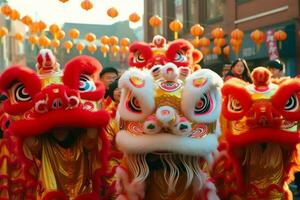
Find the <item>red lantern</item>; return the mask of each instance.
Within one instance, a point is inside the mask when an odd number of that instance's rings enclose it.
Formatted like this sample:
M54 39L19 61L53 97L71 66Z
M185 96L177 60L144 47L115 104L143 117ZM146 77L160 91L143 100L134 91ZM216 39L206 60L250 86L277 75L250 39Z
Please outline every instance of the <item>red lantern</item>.
M136 13L132 13L129 17L129 21L135 23L139 21L140 20L140 16Z
M112 46L117 45L119 40L118 37L114 36L111 36L109 40L109 44Z
M162 19L157 15L152 16L149 20L149 24L154 28L154 35L156 35L158 31L158 27L161 25L162 21Z
M114 7L112 7L107 10L107 15L112 18L114 18L118 16L118 12L116 8Z
M214 29L213 29L211 33L213 38L223 38L224 36L224 32L222 28L218 27Z
M130 42L129 38L122 38L120 42L121 46L127 46L131 43Z
M31 45L31 49L34 50L34 45L37 44L37 43L39 39L37 36L33 35L29 36L28 40Z
M107 36L105 35L100 38L100 42L105 45L108 45L110 40L111 39Z
M87 35L86 33L85 40L89 42L93 42L96 38L95 34L91 33L88 33Z
M214 45L219 47L223 47L226 43L225 39L223 38L215 38L214 41Z
M11 7L9 5L5 5L1 7L1 14L2 12L5 16L9 17L12 11Z
M231 32L231 38L238 40L243 40L244 33L240 30L239 29L235 29L235 30Z
M94 44L89 44L88 47L88 51L92 54L94 54L97 50L97 46Z
M265 36L264 32L261 31L257 29L251 33L250 36L250 37L252 40L256 45L258 50L260 49L261 43L265 40Z
M79 37L80 33L78 29L73 28L69 30L69 36L73 41Z
M199 46L203 46L206 47L210 45L210 40L208 38L204 37L202 37L199 41Z
M227 58L229 56L230 52L230 47L228 44L227 46L223 48L223 53Z
M113 56L116 56L120 49L121 48L117 45L113 45L111 48L111 52L113 53Z
M222 52L221 48L219 47L214 47L213 49L213 53L216 55L220 55Z
M69 41L65 41L64 43L64 47L66 50L68 54L69 54L72 47L73 47L73 43L72 42L68 40Z
M109 50L109 46L107 45L101 45L101 49L100 49L103 54L104 57L106 57Z
M59 41L60 40L64 39L65 35L65 32L63 30L59 30L56 35L56 37Z
M54 39L51 41L51 45L54 51L55 54L57 51L57 49L60 45L60 41L58 39Z
M32 18L30 16L26 15L27 16L22 17L21 21L26 25L28 26L32 24L33 22Z
M278 42L279 40L279 47L281 50L282 46L282 41L286 40L287 39L287 35L285 31L281 30L279 30L274 33L274 37Z
M84 50L85 46L83 43L79 42L78 44L77 42L76 48L79 52L81 55L83 50Z
M89 0L84 0L83 2L82 0L81 6L83 9L87 11L93 8L93 3Z
M174 32L174 39L178 39L178 33L183 27L183 25L179 20L175 20L173 21L169 24L169 28Z
M57 34L60 29L58 25L56 24L52 24L51 26L50 24L49 30L52 34L55 39L57 38Z
M20 18L20 14L17 10L13 9L10 14L10 19L14 21L19 19Z
M197 24L193 25L190 29L191 36L192 35L197 38L195 39L197 40L199 39L199 35L200 36L203 34L204 30L204 29L200 24Z

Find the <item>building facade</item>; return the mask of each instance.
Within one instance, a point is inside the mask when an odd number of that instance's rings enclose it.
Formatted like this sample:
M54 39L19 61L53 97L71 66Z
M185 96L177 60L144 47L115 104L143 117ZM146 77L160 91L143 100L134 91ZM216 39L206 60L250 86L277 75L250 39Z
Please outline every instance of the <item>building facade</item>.
M0 73L5 68L11 65L19 64L22 65L26 65L26 60L24 44L23 42L17 42L14 38L14 37L17 32L22 33L24 36L26 31L25 26L19 21L12 21L0 13L0 27L6 27L8 30L8 35L2 38L1 37L0 48ZM0 6L6 4L7 2L8 1L2 0L0 0Z
M300 37L298 34L300 23L300 4L298 0L274 0L270 1L260 0L145 0L145 10L144 14L145 36L146 41L151 41L153 34L153 30L148 21L151 16L158 15L162 17L163 26L159 29L159 33L168 38L168 40L173 40L173 32L168 28L169 24L172 20L177 19L183 22L184 27L180 34L181 37L189 39L193 37L189 33L189 29L193 24L200 23L205 29L205 36L211 38L211 32L214 28L219 27L223 28L225 34L225 39L229 44L230 34L236 27L244 32L244 37L242 46L238 55L235 55L232 50L228 58L222 55L218 56L211 54L206 56L202 64L220 73L224 64L234 61L237 57L241 57L247 60L250 68L265 64L271 58L269 45L265 41L259 50L250 38L250 33L256 29L266 32L273 32L281 29L287 33L287 39L282 42L282 47L277 46L278 58L286 64L286 74L292 76L300 73Z

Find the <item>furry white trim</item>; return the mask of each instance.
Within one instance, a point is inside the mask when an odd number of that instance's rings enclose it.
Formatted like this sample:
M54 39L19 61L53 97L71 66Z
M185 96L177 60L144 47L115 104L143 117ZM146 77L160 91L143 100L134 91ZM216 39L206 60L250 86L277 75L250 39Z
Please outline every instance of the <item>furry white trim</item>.
M185 83L183 91L181 104L182 110L187 118L197 123L208 123L216 121L219 118L221 110L221 104L222 102L220 89L223 84L223 81L219 75L212 71L208 69L200 69L188 76ZM209 113L201 115L195 115L194 110L197 103L201 97L205 93L209 93L212 99L212 104L213 108ZM199 79L206 80L204 84L196 88L194 81Z
M145 70L143 71L136 68L131 68L122 75L119 81L119 87L122 89L120 101L118 108L121 118L128 121L139 121L144 119L153 112L155 106L154 97L154 82L150 72ZM135 113L128 110L126 105L128 100L128 93L132 91L132 95L136 97L139 103L142 110L141 113ZM137 87L132 84L132 79L139 79L139 81L144 82L144 85Z
M119 199L120 200L126 198L124 199L136 200L143 199L145 195L145 183L143 182L138 182L140 183L134 182L130 182L129 177L129 176L125 170L120 167L119 166L116 170L116 191L118 195L117 199Z
M211 156L211 152L215 151L218 145L218 136L214 134L210 134L201 139L186 137L179 136L166 133L162 133L147 135L133 135L124 130L122 130L117 133L116 138L117 145L120 150L129 154L142 154L159 151L166 151L179 154L185 155L200 156L206 158Z
M162 76L165 80L170 81L176 81L176 80L179 76L179 70L175 64L171 63L168 63L164 65L161 69L162 72Z

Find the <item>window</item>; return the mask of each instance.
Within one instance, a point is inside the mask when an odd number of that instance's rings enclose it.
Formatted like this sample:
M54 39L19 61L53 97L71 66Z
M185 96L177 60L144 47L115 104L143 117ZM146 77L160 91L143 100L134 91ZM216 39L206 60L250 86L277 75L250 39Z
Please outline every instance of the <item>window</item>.
M199 23L199 14L198 16L199 8L199 1L197 0L191 0L187 1L187 21L189 26L191 26L195 24Z
M175 18L183 23L183 0L176 0L174 1L175 7Z
M224 0L206 0L206 19L208 22L218 20L222 18L223 17L224 9Z

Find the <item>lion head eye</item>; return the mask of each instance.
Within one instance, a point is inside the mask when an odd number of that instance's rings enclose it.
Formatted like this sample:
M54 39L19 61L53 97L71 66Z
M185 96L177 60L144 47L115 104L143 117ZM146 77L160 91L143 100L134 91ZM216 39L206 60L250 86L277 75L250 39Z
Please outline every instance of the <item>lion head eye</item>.
M80 75L80 81L79 90L83 92L94 91L96 90L96 87L94 81L87 75L84 74Z
M286 103L284 109L286 110L284 111L291 112L295 111L297 110L299 106L299 102L297 97L294 95L290 97Z
M30 95L27 92L25 86L21 83L17 83L19 84L14 85L12 89L13 93L14 99L16 102L23 102L30 101L32 99Z
M134 60L136 63L140 63L145 62L145 59L141 52L138 51L134 53Z
M228 110L232 112L240 112L242 111L242 107L239 101L231 96L229 97L228 106Z
M180 50L178 50L175 55L175 61L178 62L183 62L187 61L187 56L186 56L184 51Z
M211 107L211 103L209 97L205 92L200 98L200 100L196 103L195 107L194 112L196 115L207 113L210 109Z

